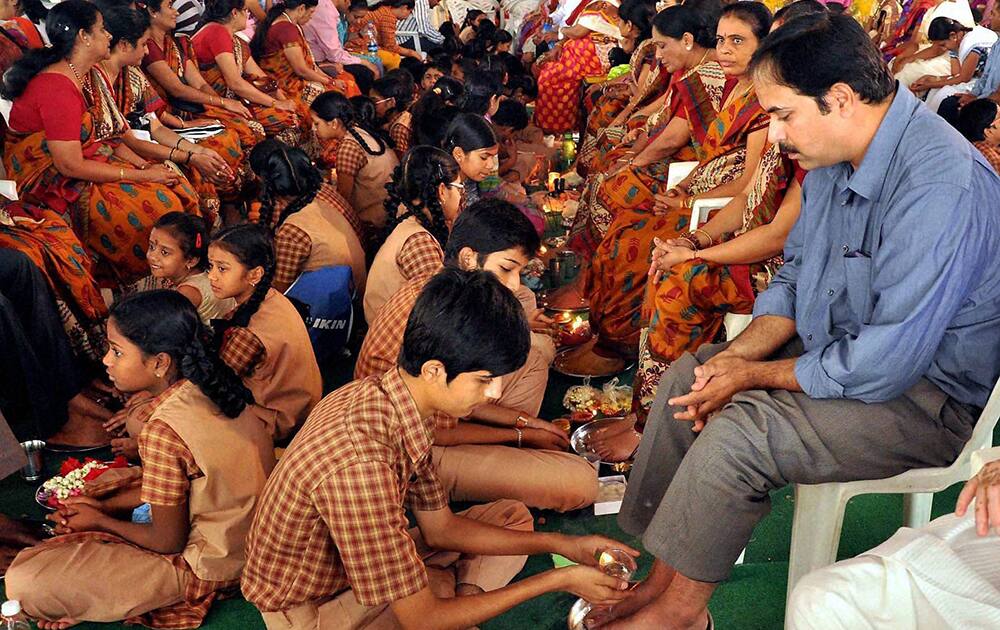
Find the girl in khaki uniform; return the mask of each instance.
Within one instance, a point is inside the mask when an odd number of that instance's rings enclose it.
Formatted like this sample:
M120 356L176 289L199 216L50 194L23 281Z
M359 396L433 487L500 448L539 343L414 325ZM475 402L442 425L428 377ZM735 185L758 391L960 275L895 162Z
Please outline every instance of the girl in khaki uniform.
M248 405L253 398L234 373L208 354L201 340L204 332L194 306L177 292L162 290L136 294L114 306L108 325L109 350L103 359L112 383L123 392L147 391L154 397L138 444L143 466L139 483L127 483L100 498L85 495L66 499L64 507L51 516L59 536L18 554L6 575L7 596L19 599L41 628L64 628L81 621L128 621L155 627L198 628L219 591L236 588L245 560L244 542L259 495L274 464L270 434ZM152 522L131 522L131 511L145 502L151 505Z
M322 186L322 176L303 150L290 147L276 140L266 140L254 148L250 156L250 166L261 181L261 197L262 203L259 222L274 231L276 268L272 285L277 291L285 291L305 272L331 266L347 266L351 268L354 288L363 295L367 274L364 249L355 231L345 216L321 200L318 196Z
M241 377L254 396L255 410L270 429L275 440L287 438L305 419L322 394L322 378L303 319L290 301L271 286L275 271L274 249L269 231L261 225L238 225L218 232L209 248L209 276L213 293L220 298L233 297L239 306L215 329L220 358Z

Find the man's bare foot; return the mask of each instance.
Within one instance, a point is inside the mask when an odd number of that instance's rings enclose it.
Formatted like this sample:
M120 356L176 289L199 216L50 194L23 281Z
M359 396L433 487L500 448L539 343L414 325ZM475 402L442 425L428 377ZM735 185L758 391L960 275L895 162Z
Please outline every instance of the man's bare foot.
M67 407L68 419L66 423L59 431L48 438L47 442L60 445L86 447L99 446L108 444L110 437L103 425L111 416L111 411L91 399L81 392L69 400Z
M36 622L38 627L42 630L64 630L80 623L80 621L68 618L63 618L55 621L39 620Z
M623 420L612 427L608 427L607 432L602 431L589 440L589 445L592 451L599 455L602 462L622 462L630 459L638 446L641 436L634 431L635 415L631 414Z
M664 616L662 612L651 606L647 606L631 615L627 616L620 616L615 620L605 625L600 626L601 630L708 630L708 613L706 609L692 621L668 618Z

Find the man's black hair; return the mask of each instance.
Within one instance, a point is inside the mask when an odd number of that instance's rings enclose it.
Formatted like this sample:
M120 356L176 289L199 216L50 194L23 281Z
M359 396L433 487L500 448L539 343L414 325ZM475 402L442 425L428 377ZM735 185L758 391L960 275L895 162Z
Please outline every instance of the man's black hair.
M830 88L837 83L847 84L858 94L863 102L873 104L882 103L894 94L895 81L880 53L863 29L853 18L846 16L814 14L796 18L784 24L764 40L753 56L748 70L752 78L770 80L813 98L823 114L830 111L825 99Z

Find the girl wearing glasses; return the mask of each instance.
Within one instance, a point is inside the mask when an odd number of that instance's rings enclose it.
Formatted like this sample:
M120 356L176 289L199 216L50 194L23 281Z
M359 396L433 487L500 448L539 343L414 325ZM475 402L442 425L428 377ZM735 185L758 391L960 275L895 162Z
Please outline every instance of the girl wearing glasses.
M430 146L417 146L409 151L393 176L384 205L388 216L385 232L386 236L370 268L364 300L365 319L370 323L382 305L407 281L436 273L443 263L443 249L452 225L463 207L465 187L459 166L453 157L441 150Z

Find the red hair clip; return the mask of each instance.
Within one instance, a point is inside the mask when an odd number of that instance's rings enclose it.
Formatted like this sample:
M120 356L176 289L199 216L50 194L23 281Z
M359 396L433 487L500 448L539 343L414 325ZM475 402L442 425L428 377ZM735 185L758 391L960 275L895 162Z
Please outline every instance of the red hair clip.
M202 236L199 232L197 235L196 233L195 246L197 248L201 248L202 246Z

